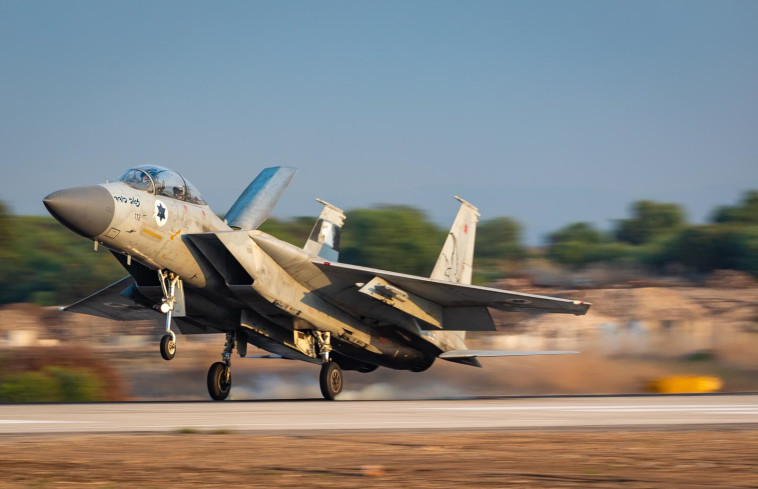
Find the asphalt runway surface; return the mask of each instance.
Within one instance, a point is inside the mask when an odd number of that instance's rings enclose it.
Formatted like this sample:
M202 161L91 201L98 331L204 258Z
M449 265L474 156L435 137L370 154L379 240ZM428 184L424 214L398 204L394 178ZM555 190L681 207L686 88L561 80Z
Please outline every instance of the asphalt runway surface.
M539 397L520 397L399 401L329 401L317 400L273 401L179 402L136 402L116 403L0 405L0 434L103 433L172 432L191 430L204 431L231 431L265 433L376 431L396 432L457 430L462 431L535 430L569 428L620 428L631 430L643 428L700 429L716 425L738 427L748 425L758 425L758 394L735 395Z

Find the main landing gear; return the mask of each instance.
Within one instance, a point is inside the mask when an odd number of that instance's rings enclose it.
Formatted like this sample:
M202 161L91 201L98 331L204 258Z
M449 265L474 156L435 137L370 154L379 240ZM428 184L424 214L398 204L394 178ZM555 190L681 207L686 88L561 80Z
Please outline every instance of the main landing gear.
M343 379L342 370L336 362L332 361L329 361L322 364L320 375L320 386L322 394L326 400L334 400L337 395L342 391L343 385Z
M235 342L235 332L226 332L226 340L222 357L223 361L212 364L208 372L207 381L208 392L213 400L220 401L224 400L228 397L231 387L231 356Z
M177 285L181 279L174 273L163 270L159 270L158 272L164 297L163 297L160 309L166 315L165 334L161 339L160 344L160 352L162 357L167 361L173 359L176 353L176 335L171 329L171 318L176 302L175 294Z
M319 378L321 392L325 399L333 401L342 390L343 386L343 375L340 366L329 357L332 350L330 342L331 336L329 332L313 331L319 348L319 352L323 361Z

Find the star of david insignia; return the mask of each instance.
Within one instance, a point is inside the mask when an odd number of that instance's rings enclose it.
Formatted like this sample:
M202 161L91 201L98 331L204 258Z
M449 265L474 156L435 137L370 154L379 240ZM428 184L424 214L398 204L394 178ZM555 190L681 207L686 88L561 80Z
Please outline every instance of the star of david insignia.
M166 223L167 219L167 209L165 205L160 201L155 202L154 212L155 220L158 226L162 226Z

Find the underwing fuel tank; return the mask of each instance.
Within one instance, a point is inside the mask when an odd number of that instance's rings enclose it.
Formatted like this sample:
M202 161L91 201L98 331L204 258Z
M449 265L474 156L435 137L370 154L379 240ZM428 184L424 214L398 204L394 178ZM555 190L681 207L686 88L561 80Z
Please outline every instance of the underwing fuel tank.
M56 191L44 198L43 202L48 211L62 224L81 236L91 239L105 232L112 222L114 215L114 200L110 192L105 188L99 185L74 187Z

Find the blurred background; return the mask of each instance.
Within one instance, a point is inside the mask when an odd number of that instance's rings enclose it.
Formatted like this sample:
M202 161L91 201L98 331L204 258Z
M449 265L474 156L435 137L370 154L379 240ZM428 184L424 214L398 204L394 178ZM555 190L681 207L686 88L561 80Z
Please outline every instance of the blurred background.
M456 209L455 193L477 205L483 215L478 227L474 280L477 284L592 301L589 315L575 318L496 313L499 334L473 336L471 348L581 350L581 355L550 358L487 359L483 371L439 361L424 375L380 369L372 374L346 373L352 398L395 398L475 395L722 390L758 390L758 67L758 5L754 2L460 2L143 2L0 2L0 163L0 401L204 398L205 368L217 357L224 338L181 338L182 351L170 364L161 360L156 347L161 324L114 322L56 311L124 276L115 259L46 216L40 200L54 189L113 180L131 166L148 163L171 167L193 181L220 216L263 167L279 164L298 167L300 172L262 230L302 247L314 222L318 196L346 209L341 261L420 275L429 275ZM236 360L233 398L318 397L317 367L280 361Z

